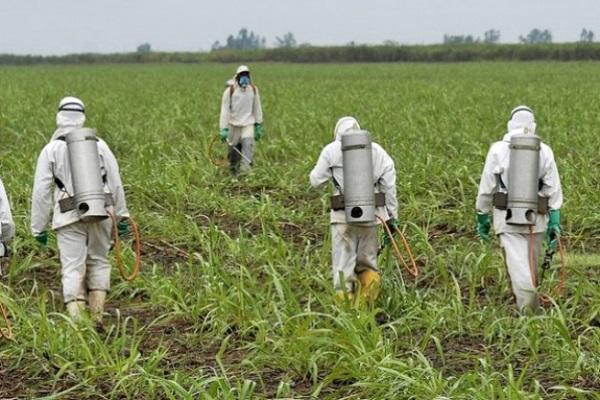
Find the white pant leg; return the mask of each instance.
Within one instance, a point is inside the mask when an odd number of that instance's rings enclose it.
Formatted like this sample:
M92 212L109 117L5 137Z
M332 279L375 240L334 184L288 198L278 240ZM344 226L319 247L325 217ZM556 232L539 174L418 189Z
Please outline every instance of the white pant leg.
M97 290L108 291L110 288L110 283L111 265L108 259L108 255L111 245L112 219L106 219L100 222L92 223L87 223L88 242L87 263L87 286L88 290Z
M68 303L76 300L85 301L87 292L84 281L85 283L87 248L87 230L85 225L81 222L77 222L56 230L57 240L62 268L62 276L63 294L64 302Z
M241 171L248 171L252 165L254 150L255 141L254 140L254 125L248 125L241 128L241 150L244 157L241 157Z
M248 138L242 138L241 141L242 149L242 153L244 157L241 158L241 171L248 171L252 165L253 156L254 152L254 148L255 142L253 136Z
M530 241L529 234L509 233L503 233L499 235L501 245L504 249L506 262L513 292L516 298L517 306L520 311L526 308L534 310L538 308L538 295L534 286L531 274L530 265ZM538 262L544 237L543 233L534 234L534 267L537 276Z
M356 226L352 228L357 232L358 239L357 258L357 263L355 270L358 274L366 268L370 268L377 271L377 261L378 245L377 226Z
M336 290L342 290L343 286L348 291L352 291L356 278L355 269L357 257L356 254L357 244L355 236L351 226L347 224L331 224L332 242L332 269L334 286ZM340 274L343 274L344 284L340 283Z

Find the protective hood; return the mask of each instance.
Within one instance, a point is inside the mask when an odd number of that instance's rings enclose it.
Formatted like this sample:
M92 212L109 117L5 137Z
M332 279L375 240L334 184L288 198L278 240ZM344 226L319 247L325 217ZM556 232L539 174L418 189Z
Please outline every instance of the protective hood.
M361 128L358 122L355 118L350 116L346 116L339 119L335 127L334 132L335 140L341 141L342 134L350 130L357 130Z
M516 132L528 134L535 134L536 129L536 125L534 115L532 110L528 106L521 105L512 110L510 119L507 124L508 132Z
M83 127L86 120L85 113L85 107L83 103L80 99L73 97L65 97L60 101L56 118L57 129L53 135L52 140L66 133L73 128Z
M236 71L236 76L244 72L250 73L250 69L245 65L242 65L238 67Z

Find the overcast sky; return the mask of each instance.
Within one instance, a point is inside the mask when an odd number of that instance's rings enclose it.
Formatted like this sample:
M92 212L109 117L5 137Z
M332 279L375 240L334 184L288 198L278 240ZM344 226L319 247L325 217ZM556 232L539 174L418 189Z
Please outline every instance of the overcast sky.
M215 40L224 42L228 34L235 33L244 26L267 38L267 44L272 47L275 37L291 30L298 41L319 45L344 44L351 41L359 43L380 43L387 39L408 44L423 44L441 42L444 33L481 35L490 28L500 29L502 42L518 42L518 37L537 27L551 30L555 42L576 41L583 27L593 30L600 37L600 0L243 0L162 0L0 0L0 53L31 54L47 55L86 52L119 52L134 51L139 43L150 42L154 50L196 51L209 49Z

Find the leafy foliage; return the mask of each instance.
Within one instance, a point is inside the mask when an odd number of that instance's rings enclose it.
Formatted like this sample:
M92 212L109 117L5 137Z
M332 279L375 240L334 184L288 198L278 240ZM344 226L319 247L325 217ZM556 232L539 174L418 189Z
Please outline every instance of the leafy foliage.
M289 32L281 37L277 37L276 40L275 46L279 48L293 48L297 47L297 42L293 33Z
M443 43L446 44L469 44L478 43L479 39L478 38L474 38L473 35L449 35L445 34L443 39Z
M494 29L490 29L484 33L484 38L483 42L485 43L492 44L498 43L500 40L501 34L499 30Z
M225 147L210 147L216 131L223 81L231 75L231 64L3 67L0 72L1 126L0 170L14 209L18 232L7 274L0 283L0 298L12 314L17 338L12 342L0 341L0 398L219 399L283 398L362 399L597 399L600 386L600 276L597 154L598 67L591 63L529 63L301 65L251 64L262 95L266 135L257 147L256 164L251 174L238 182L212 162L225 155ZM141 277L132 284L123 283L114 269L105 333L97 333L91 325L74 326L63 316L59 262L53 240L48 250L39 250L29 232L28 212L36 155L52 134L57 100L66 94L78 95L86 102L88 121L112 147L119 161L130 210L143 229L144 265ZM516 317L500 249L479 244L473 232L476 185L489 145L502 137L511 107L525 103L535 108L540 136L553 147L567 198L563 213L569 253L568 297L548 306L540 316ZM354 114L396 161L401 223L424 271L417 281L402 272L385 251L379 258L385 284L376 310L358 310L333 302L326 192L309 190L307 176L323 146L332 139L332 130L338 116ZM541 290L548 293L559 277L554 264Z
M176 52L166 52L107 54L77 54L62 56L30 56L0 55L0 65L67 64L147 63L158 63L253 62L261 61L272 62L324 63L371 62L428 62L512 61L553 60L565 61L584 60L600 60L600 43L532 44L525 46L518 44L490 44L480 43L453 45L438 45L418 46L400 45L390 41L382 45L361 45L330 47L320 47L302 44L296 48L285 48L245 50L234 50L222 48L218 51L206 53Z
M526 36L519 36L520 42L524 44L543 44L552 43L552 35L550 31L546 29L542 31L541 29L535 28L530 31Z
M151 53L152 50L151 47L150 43L143 43L138 46L136 52L139 54L146 54Z
M594 41L594 39L595 35L593 31L589 30L588 30L584 28L581 33L580 35L580 39L579 41L583 43L590 43Z
M249 32L247 28L243 28L238 32L237 36L229 35L226 40L226 44L222 45L218 41L213 44L212 49L213 51L222 49L239 50L258 49L266 47L266 39L257 34L250 30Z

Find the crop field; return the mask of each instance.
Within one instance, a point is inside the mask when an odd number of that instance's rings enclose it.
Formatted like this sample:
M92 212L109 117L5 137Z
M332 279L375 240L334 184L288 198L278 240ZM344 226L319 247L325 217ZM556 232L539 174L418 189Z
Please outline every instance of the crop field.
M265 120L265 135L258 145L254 168L249 175L233 180L222 162L226 150L216 137L221 95L235 64L5 67L0 69L0 175L6 186L17 225L13 257L3 267L5 274L0 280L0 298L11 314L15 335L12 341L0 339L0 398L125 399L600 399L600 203L599 182L600 82L597 63L527 63L296 65L292 64L252 64L254 78L261 91ZM132 283L124 282L114 267L104 332L97 332L91 324L73 325L65 314L61 296L60 265L53 235L47 248L39 248L29 232L30 195L37 155L54 131L57 103L64 95L76 95L85 101L88 121L110 145L119 161L130 211L142 228L144 265L140 277ZM477 184L489 145L503 136L511 108L524 102L535 110L539 135L554 149L566 199L562 212L569 277L565 298L555 297L539 316L517 316L498 243L481 245L474 233ZM405 272L387 250L379 257L385 285L374 310L335 303L331 276L328 192L309 189L308 176L323 146L332 140L336 119L353 114L396 161L401 223L423 273L416 279ZM559 277L556 259L540 290L551 295Z

